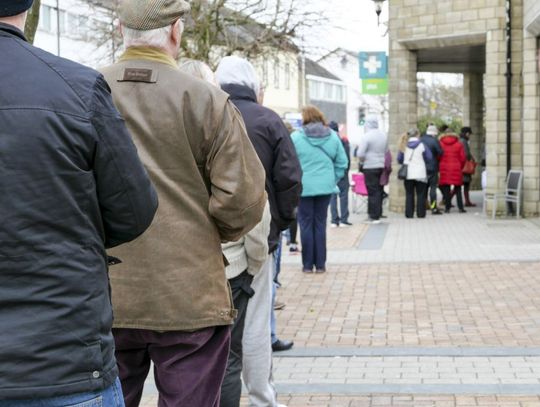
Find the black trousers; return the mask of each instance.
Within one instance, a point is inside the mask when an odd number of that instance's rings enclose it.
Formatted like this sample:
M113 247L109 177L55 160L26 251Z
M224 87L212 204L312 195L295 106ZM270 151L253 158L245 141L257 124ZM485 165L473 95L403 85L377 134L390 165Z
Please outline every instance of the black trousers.
M379 220L381 216L382 212L382 204L383 186L380 185L380 178L383 171L382 167L377 169L362 169L365 177L365 182L368 193L368 214L370 219L375 220Z
M438 173L433 173L435 174L430 174L428 177L428 186L429 190L430 206L432 210L437 208L437 192L439 177Z
M253 296L254 292L251 287L253 276L244 271L243 273L229 281L233 298L234 306L238 313L231 331L231 345L225 375L221 389L220 407L236 407L240 406L241 388L242 384L241 380L242 362L242 341L246 312L249 299Z
M443 194L444 199L445 203L445 208L448 212L449 211L451 207L451 185L441 185L440 188ZM454 191L456 195L458 208L462 211L464 209L462 193L461 192L461 186L454 186Z
M405 216L408 218L413 218L415 209L415 198L416 200L416 213L418 218L424 218L426 215L426 205L425 205L427 197L427 184L416 180L405 180L404 182L406 194Z

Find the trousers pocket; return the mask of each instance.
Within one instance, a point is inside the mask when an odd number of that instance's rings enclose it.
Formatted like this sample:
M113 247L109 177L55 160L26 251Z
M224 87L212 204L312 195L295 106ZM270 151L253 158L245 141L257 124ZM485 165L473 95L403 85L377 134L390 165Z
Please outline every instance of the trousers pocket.
M103 405L102 396L99 396L95 398L81 403L67 405L67 406L64 407L103 407Z

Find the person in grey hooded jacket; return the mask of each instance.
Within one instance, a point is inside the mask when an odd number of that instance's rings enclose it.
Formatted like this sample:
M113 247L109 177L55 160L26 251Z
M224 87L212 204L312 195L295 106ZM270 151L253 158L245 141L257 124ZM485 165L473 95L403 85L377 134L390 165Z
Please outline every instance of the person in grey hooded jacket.
M376 116L369 116L366 121L365 126L365 133L360 142L357 154L360 160L360 171L364 173L366 186L368 191L368 222L373 223L379 223L382 212L382 204L383 188L380 184L380 178L384 168L385 162L385 155L388 145L387 135L383 132L379 130L379 124Z

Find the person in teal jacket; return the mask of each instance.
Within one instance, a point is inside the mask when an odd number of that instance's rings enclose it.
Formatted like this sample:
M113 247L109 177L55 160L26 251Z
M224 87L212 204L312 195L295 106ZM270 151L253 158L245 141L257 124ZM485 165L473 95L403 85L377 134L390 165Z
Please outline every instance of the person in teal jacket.
M348 159L338 135L326 125L326 121L322 112L314 106L306 106L302 111L303 127L291 135L303 173L302 180L303 188L297 215L302 245L302 252L303 272L312 273L314 268L316 272L321 273L326 271L326 232L328 208L332 194L338 192L337 182L343 177L348 164Z

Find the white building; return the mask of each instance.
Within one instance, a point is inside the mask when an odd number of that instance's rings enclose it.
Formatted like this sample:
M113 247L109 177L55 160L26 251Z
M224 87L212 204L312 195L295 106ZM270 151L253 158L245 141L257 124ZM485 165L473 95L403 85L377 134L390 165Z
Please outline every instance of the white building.
M115 32L112 19L112 12L107 8L92 1L74 0L42 0L41 5L39 23L35 38L34 45L47 51L89 66L95 67L108 65L112 62L117 51L118 38L112 39Z

